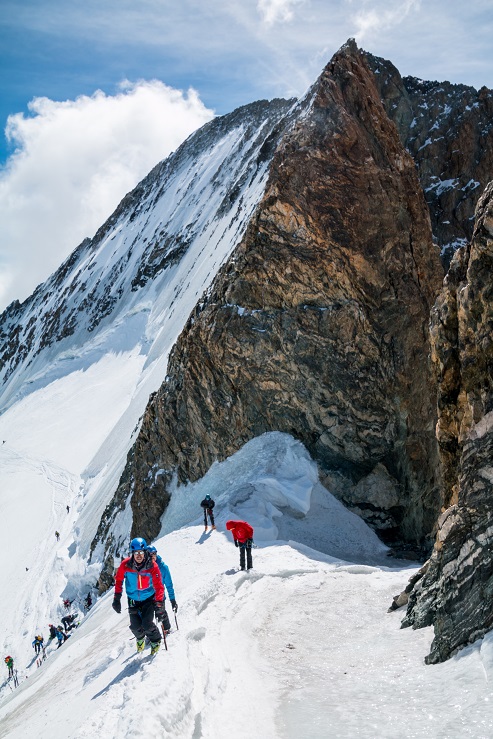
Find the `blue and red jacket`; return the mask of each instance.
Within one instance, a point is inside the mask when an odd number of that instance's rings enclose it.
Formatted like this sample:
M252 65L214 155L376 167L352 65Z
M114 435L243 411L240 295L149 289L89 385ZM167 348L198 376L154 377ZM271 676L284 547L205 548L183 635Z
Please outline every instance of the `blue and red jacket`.
M154 596L155 600L161 602L164 600L164 589L159 567L156 563L151 560L146 556L142 569L137 569L131 557L124 559L118 568L115 580L115 594L122 594L123 582L125 579L125 586L127 597L135 601L142 601Z

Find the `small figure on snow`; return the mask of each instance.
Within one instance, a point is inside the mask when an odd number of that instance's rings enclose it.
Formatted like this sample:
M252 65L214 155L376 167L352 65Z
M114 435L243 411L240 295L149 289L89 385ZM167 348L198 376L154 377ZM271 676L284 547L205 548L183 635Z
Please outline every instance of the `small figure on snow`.
M159 567L152 559L150 554L147 550L147 542L142 538L134 538L130 544L130 556L122 561L117 571L115 581L115 591L112 606L117 613L121 613L121 600L124 581L128 601L130 620L130 629L136 638L138 652L143 651L145 644L145 635L149 638L151 645L151 654L155 654L160 649L161 635L154 621L154 614L161 623L164 618L164 588Z
M44 640L42 635L36 635L34 640L32 643L32 645L35 650L35 655L39 655L43 647L43 642Z
M208 523L207 516L209 516L211 525L211 529L216 529L214 518L213 509L215 505L215 501L207 494L200 504L203 509L204 515L204 525L206 533L208 529Z
M236 521L230 520L226 522L226 529L232 532L235 546L240 548L240 569L245 571L245 553L247 569L249 570L253 567L252 556L253 537L254 531L250 524L244 521Z
M154 546L149 546L148 550L151 555L153 561L157 563L159 568L162 580L168 594L173 612L177 613L178 607L175 597L173 584L169 568L162 559ZM168 615L165 608L164 599L163 600L164 619L162 620L163 628L168 632L171 628Z
M67 598L63 600L63 604L66 610L70 610L73 600L71 600Z
M57 650L63 644L67 637L66 636L63 631L63 627L60 626L55 629L55 634L58 642L57 646Z
M49 629L50 635L49 639L51 640L55 638L56 636L56 629L54 625L53 624L49 624Z
M66 505L67 513L71 512L70 511L70 509L69 505Z
M7 656L4 661L5 661L7 667L9 672L8 675L9 678L13 677L14 671L14 661L12 657L11 656Z
M71 614L64 616L61 620L63 625L66 632L76 628L77 624L74 623L75 619L76 621L77 616L73 614Z
M92 599L91 592L89 591L84 602L84 606L87 611L91 608L92 604Z
M58 531L55 531L55 534L57 542L59 541L60 537L60 535Z

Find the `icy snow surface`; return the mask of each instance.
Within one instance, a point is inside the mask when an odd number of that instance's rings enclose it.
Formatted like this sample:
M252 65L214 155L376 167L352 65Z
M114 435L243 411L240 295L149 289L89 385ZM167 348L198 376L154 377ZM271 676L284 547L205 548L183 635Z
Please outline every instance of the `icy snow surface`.
M228 739L232 736L295 739L402 737L489 737L493 718L490 683L493 673L493 639L488 636L443 665L425 666L423 661L432 637L431 630L400 630L401 612L385 613L393 595L400 591L415 568L388 559L385 548L366 525L320 488L315 465L302 445L287 435L273 433L254 439L230 459L215 465L198 483L175 489L169 515L164 515L162 536L155 542L171 569L179 608L176 626L158 655L136 654L125 606L121 615L113 613L110 592L98 600L68 641L58 650L48 645L48 659L37 669L31 643L39 629L47 639L47 622L58 622L63 614L60 593L82 596L89 574L71 547L76 516L66 512L65 500L77 501L77 492L56 464L47 465L0 445L1 465L17 473L13 479L24 483L2 498L4 531L14 531L22 513L24 546L17 546L18 536L4 552L11 564L0 569L0 584L8 607L0 610L4 654L14 655L20 681L18 689L1 683L0 736L15 739L52 739L116 737L175 737ZM248 519L255 529L254 569L249 573L238 572L239 556L224 525L229 517ZM215 495L217 530L204 532L199 501L208 492ZM63 536L57 545L53 533L56 526Z

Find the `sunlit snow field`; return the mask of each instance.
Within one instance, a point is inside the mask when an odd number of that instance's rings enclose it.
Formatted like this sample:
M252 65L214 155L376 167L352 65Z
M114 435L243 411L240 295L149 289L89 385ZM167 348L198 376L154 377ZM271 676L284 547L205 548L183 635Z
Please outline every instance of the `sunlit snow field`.
M316 466L302 445L286 435L274 433L253 440L229 460L215 465L201 481L175 490L157 547L171 568L179 608L176 627L157 656L136 655L125 608L120 616L111 609L111 592L99 599L73 635L58 651L49 645L47 661L37 669L31 642L40 629L47 639L47 623L58 622L63 614L61 594L81 599L98 575L97 564L87 569L77 547L87 544L80 523L96 503L83 490L88 481L81 472L101 442L97 429L111 429L125 403L104 392L105 373L80 373L41 389L0 417L1 512L7 566L0 568L0 585L6 607L0 609L3 652L14 657L20 681L19 689L1 682L0 736L15 739L60 739L90 737L180 737L217 739L237 737L304 739L375 737L491 737L493 722L492 675L492 641L489 636L440 666L424 666L433 630L400 630L401 612L386 613L393 595L402 589L415 568L389 559L385 548L366 525L320 487ZM64 401L76 417L91 380L99 397L88 409L91 422L80 422L81 443L76 454L71 436L57 432L55 454L52 441L28 427L29 417L39 425L52 414L62 420ZM249 573L238 572L239 556L224 525L229 517L247 519L255 528L254 570ZM217 531L204 533L199 502L208 491L216 500ZM121 387L132 388L136 359L129 356L119 370ZM54 539L55 528L62 533L59 544Z

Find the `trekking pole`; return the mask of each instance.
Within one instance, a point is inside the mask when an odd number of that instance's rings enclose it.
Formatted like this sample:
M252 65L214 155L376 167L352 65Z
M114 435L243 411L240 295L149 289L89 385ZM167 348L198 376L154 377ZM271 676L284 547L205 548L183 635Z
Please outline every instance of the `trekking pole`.
M166 634L163 623L161 621L161 626L163 637L165 649L167 652L168 650L166 638Z
M178 624L177 621L176 611L174 615L175 619L175 622L177 630L179 630Z

